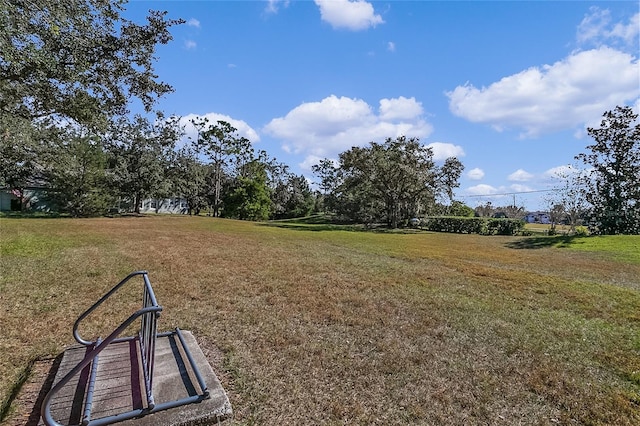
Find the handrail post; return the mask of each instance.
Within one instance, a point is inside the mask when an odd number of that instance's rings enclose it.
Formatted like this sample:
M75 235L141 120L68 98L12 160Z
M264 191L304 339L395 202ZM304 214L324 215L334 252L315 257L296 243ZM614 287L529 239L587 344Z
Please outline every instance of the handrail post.
M149 312L141 317L141 327L138 335L139 339L143 369L143 374L145 382L147 400L148 406L152 409L155 405L152 391L153 387L153 378L155 359L155 350L157 334L157 319L160 312ZM143 308L157 306L157 301L147 276L145 273L143 276L145 284L143 294Z

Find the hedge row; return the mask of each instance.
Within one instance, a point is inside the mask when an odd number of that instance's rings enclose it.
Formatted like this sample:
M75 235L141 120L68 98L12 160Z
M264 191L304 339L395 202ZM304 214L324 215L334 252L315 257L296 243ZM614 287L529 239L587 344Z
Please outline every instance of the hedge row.
M420 228L437 232L445 232L454 233L492 235L516 235L520 233L524 230L525 225L524 221L516 219L494 218L466 217L425 217L420 222Z

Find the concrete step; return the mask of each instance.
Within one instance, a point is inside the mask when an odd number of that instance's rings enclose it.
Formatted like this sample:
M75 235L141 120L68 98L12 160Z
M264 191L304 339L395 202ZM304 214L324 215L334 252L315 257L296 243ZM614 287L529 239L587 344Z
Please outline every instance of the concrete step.
M100 353L97 366L91 418L92 421L118 414L148 408L137 339L124 342L113 343ZM116 423L123 426L132 426L214 424L231 416L232 412L228 398L192 333L181 329L186 344L208 388L210 397L199 402L168 409ZM156 339L153 391L155 406L189 397L203 394L176 334L167 335ZM78 425L82 423L90 368L86 368L66 385L53 398L51 406L52 417L59 423L67 425ZM64 353L54 381L56 383L85 357L88 349L80 345L67 349ZM44 425L42 419L39 424Z

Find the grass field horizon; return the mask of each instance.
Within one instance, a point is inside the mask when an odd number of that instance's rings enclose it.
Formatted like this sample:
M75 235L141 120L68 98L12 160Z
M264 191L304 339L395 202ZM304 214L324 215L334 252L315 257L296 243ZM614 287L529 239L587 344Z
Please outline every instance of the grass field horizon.
M559 236L503 237L422 232L412 233L357 232L316 223L275 222L252 223L208 217L162 216L80 219L0 219L0 405L6 403L32 360L57 355L74 341L70 331L77 316L133 270L147 270L163 310L159 326L164 331L178 326L195 334L228 392L235 413L229 424L555 424L640 425L640 235L578 238ZM141 303L136 290L125 291L109 307L89 319L85 333L104 336Z

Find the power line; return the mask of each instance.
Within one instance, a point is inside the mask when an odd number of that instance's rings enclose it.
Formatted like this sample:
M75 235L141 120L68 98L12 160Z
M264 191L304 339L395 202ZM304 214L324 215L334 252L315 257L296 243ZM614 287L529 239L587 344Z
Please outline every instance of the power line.
M502 196L511 195L515 195L532 193L551 192L556 190L554 189L548 189L544 190L538 190L524 191L516 192L500 193L494 194L472 195L461 195L458 197L465 198L486 197Z

